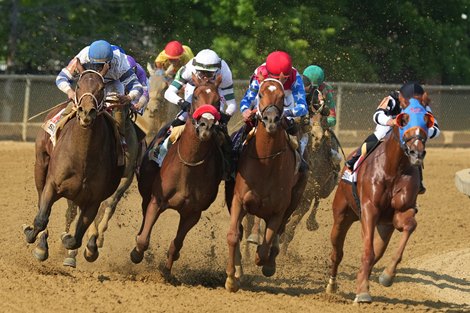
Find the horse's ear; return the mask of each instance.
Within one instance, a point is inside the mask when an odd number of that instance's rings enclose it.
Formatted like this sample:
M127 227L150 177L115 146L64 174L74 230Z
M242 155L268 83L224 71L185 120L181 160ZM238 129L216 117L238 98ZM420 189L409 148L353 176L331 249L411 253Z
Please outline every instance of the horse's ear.
M192 79L196 88L197 87L201 84L201 82L198 76L194 73L192 73Z
M222 81L222 75L220 74L219 73L216 77L215 84L216 88L218 88Z
M109 63L105 63L101 71L100 70L100 74L104 77L105 75L108 71L110 67Z
M266 77L264 77L264 76L261 72L260 70L257 75L257 79L259 83L263 82L264 81Z
M80 75L81 74L83 74L81 73L85 71L85 70L83 66L78 58L76 58L76 69Z
M435 123L435 119L433 115L434 114L432 114L428 112L427 112L424 117L424 119L428 128L429 128L433 127Z
M409 121L409 115L406 113L399 113L395 120L396 121L396 125L401 128L407 125Z
M279 76L279 79L278 80L282 82L283 82L289 77L285 75L283 75L285 74L281 72Z

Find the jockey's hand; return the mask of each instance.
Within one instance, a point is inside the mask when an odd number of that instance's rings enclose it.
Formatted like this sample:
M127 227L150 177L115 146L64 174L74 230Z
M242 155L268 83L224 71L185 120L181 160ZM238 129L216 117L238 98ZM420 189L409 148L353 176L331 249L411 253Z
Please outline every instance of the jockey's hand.
M395 124L396 126L396 119L391 119L387 121L387 125L393 127Z
M183 99L180 99L177 104L179 107L183 112L187 112L189 109L191 105L192 104L187 101Z
M119 103L123 105L127 105L130 104L132 99L131 98L129 95L118 95Z
M254 110L247 109L242 112L243 121L244 120L246 122L250 121L252 116L256 113L255 112Z
M67 95L68 99L75 100L75 91L73 89L69 89L67 92Z
M227 125L231 117L231 115L221 112L220 113L221 117L219 122L222 124Z

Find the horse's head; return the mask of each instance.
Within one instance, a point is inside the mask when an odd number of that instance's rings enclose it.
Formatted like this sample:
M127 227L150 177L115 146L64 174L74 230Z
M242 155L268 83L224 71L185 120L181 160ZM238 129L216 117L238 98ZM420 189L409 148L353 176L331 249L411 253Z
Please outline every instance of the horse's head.
M214 126L220 119L220 97L218 90L220 84L222 80L222 76L218 75L214 82L206 79L201 79L193 74L193 79L195 86L192 98L191 112L192 116L192 122L196 129L196 133L201 141L205 141L210 139L212 135Z
M318 148L324 138L328 135L327 132L329 128L327 118L329 114L329 109L325 102L321 101L323 102L315 104L314 103L310 104L309 109L311 113L310 115L312 127L311 132L313 139L313 147Z
M110 67L106 63L100 72L92 70L85 70L83 66L78 62L78 70L80 74L76 87L76 95L75 102L77 106L77 117L81 126L86 128L92 125L99 112L103 109L104 101L105 89L104 76Z
M426 154L425 145L427 139L428 129L434 125L434 119L433 115L426 111L425 107L421 105L417 99L413 98L409 100L409 104L396 118L396 123L399 129L400 143L405 153L408 157L412 165L419 166L421 165Z
M265 126L266 130L269 134L275 133L280 125L282 115L284 107L284 88L282 83L278 80L271 78L267 78L262 81L259 89L258 96L259 99L257 116Z

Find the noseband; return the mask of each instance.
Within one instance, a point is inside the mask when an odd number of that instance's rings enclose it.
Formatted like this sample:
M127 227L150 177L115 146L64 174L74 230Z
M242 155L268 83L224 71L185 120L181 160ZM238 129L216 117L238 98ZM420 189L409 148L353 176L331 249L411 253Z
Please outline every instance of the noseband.
M98 100L95 95L89 92L84 92L77 101L76 96L75 94L75 102L79 108L84 97L88 96L92 98L94 103L95 108L99 111L103 110L104 104L104 94L101 101L98 101ZM104 86L104 77L98 72L94 70L85 70L80 75L79 80L79 82L83 75L89 73L93 73L99 76L100 77L103 84Z
M410 148L408 144L411 140L412 141L414 142L420 140L423 145L424 148L427 140L427 137L421 135L421 132L418 131L418 132L408 137L406 137L404 136L400 142L400 146L404 152L407 157L409 157L411 152ZM423 157L426 153L426 152L424 149L423 153Z

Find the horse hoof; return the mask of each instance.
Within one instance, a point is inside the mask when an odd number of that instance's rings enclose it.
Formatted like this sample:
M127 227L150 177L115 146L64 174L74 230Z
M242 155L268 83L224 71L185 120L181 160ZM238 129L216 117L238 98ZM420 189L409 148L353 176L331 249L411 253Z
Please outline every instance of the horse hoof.
M252 244L259 245L262 243L262 239L261 235L257 234L250 234L248 238L247 237L247 242Z
M138 264L143 260L144 254L145 253L137 251L137 248L134 248L131 252L130 256L131 260L134 264Z
M388 275L384 270L379 277L379 283L384 286L386 287L390 287L393 283L394 275Z
M94 251L94 252L88 249L88 246L84 251L84 257L86 260L87 261L91 263L92 262L96 261L99 255L99 254L98 250Z
M65 258L63 262L63 266L72 267L72 268L76 268L76 259L71 257L66 257L68 258Z
M36 239L37 238L33 236L33 227L25 224L23 224L22 227L23 233L25 234L26 238L26 242L30 244L34 243Z
M63 246L68 250L73 250L78 248L76 242L75 238L71 235L67 233L62 233L61 238L60 236Z
M331 294L336 294L338 290L338 285L335 283L328 283L326 290L326 293Z
M319 223L318 225L317 221L313 220L314 221L307 220L306 227L308 231L315 231L319 229Z
M270 277L274 275L276 271L276 267L270 266L266 266L266 265L262 267L262 272L265 277Z
M225 287L227 291L232 292L237 292L240 288L240 282L239 280L235 278L227 277L225 284Z
M37 247L33 250L33 254L36 259L42 262L46 260L47 260L48 256L48 249L42 249L38 247Z
M369 293L365 292L367 293L361 293L356 295L356 297L354 301L356 303L371 303L372 301L372 299Z

